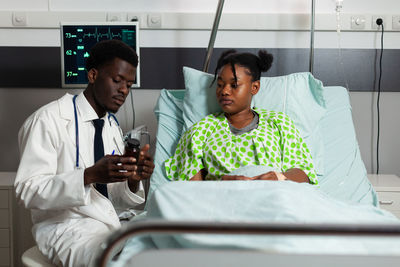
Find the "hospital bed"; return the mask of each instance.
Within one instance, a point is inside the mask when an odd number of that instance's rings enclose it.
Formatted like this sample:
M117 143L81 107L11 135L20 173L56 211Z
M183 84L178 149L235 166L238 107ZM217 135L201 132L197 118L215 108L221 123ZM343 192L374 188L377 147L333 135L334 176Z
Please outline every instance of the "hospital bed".
M301 185L290 182L271 182L254 184L255 181L247 182L208 182L170 182L165 176L163 162L171 156L182 133L190 124L190 115L196 116L215 108L211 97L213 88L204 88L213 76L188 68L184 68L186 90L162 90L155 111L158 121L157 144L155 158L156 167L152 176L146 211L113 235L103 244L98 258L99 266L177 266L262 266L269 265L290 266L295 265L306 266L323 264L327 266L375 266L380 263L386 266L397 266L400 261L400 221L394 216L378 207L376 194L367 178L365 167L361 159L353 124L348 92L344 87L325 87L309 73L299 73L278 77L262 78L261 98L253 100L256 106L262 105L278 97L282 101L273 101L271 109L284 111L293 117L317 160L316 165L320 183L318 187ZM316 114L315 99L321 98L323 106L312 127L303 121ZM296 117L292 112L298 112L295 101L308 101L301 97L313 99L305 107L304 115ZM228 198L230 196L240 196L231 205L226 202L216 204L215 200ZM268 210L259 208L267 199L273 199L266 206L276 206ZM203 107L205 102L208 110L196 110L196 105ZM280 198L279 194L291 195L294 199ZM253 206L242 203L244 199L251 199ZM192 97L195 107L187 103ZM119 255L115 256L123 244L124 248ZM319 202L313 208L309 208L315 201ZM205 90L205 94L201 95L198 90ZM189 114L189 108L196 114Z
M191 125L206 115L219 110L215 98L215 88L210 87L212 76L206 73L184 67L185 90L162 90L155 111L158 122L158 128L154 170L147 199L146 211L114 233L101 245L97 259L98 266L301 266L398 266L400 259L400 220L388 212L379 208L376 193L368 180L365 167L361 158L353 123L348 91L342 87L325 87L309 73L297 73L280 77L262 78L260 91L253 101L254 106L286 113L295 123L310 149L315 163L320 185L314 186L289 182L254 181L214 182L170 182L166 177L163 164L174 152L180 137ZM207 72L224 0L220 0L215 19L203 71ZM312 73L314 0L312 2L310 71ZM243 168L239 174L252 175L259 171L255 168Z

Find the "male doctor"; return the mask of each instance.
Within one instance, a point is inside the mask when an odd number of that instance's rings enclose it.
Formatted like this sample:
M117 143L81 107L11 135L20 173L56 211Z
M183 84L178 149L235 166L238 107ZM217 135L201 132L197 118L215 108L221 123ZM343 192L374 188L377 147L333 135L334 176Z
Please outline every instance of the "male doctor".
M149 154L149 144L142 149L138 161L132 157L121 156L124 152L124 147L121 129L111 113L116 113L124 102L135 79L138 58L135 51L121 41L111 40L98 43L92 48L86 64L89 82L84 92L76 96L68 94L57 100L42 107L26 120L19 132L19 141L21 158L15 183L16 197L31 211L33 223L33 234L40 251L56 265L69 266L84 266L93 265L96 250L109 233L121 226L120 219L126 219L142 209L145 199L144 189L141 180L150 178L154 168L153 161Z

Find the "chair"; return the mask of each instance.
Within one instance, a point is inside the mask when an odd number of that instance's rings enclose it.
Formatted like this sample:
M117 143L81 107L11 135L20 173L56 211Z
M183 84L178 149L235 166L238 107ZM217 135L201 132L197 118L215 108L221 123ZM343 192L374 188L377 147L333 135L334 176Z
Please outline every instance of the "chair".
M22 260L23 265L27 267L52 267L55 265L52 265L49 261L39 250L37 246L34 246L24 252L21 258Z

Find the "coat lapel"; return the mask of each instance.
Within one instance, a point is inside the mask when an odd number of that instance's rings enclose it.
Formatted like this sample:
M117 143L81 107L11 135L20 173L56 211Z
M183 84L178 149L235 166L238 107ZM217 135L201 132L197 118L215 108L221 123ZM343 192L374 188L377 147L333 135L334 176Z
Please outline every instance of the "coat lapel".
M76 160L76 132L74 112L74 107L72 99L73 95L67 94L59 100L60 113L60 117L65 120L65 125L68 138L75 148L74 153L74 160L75 158L74 165ZM79 167L86 167L90 166L90 162L92 162L93 155L91 155L87 149L82 149L83 145L79 145ZM78 115L78 130L83 129L85 123L88 123L80 121ZM79 144L82 144L88 140L83 140L82 134L79 133Z
M121 156L124 152L124 144L122 139L122 135L123 135L121 130L117 124L113 122L111 122L112 127L111 125L112 133L113 131L111 138L113 138L112 143L112 147L115 148L115 154L120 154ZM109 121L106 121L106 123L109 123Z

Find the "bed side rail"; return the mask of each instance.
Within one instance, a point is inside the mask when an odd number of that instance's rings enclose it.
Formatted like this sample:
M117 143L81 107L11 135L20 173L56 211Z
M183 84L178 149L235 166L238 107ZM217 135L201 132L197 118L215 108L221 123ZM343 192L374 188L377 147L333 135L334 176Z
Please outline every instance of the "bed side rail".
M101 246L99 255L96 266L107 266L107 264L114 255L116 248L118 248L129 238L141 235L150 234L181 234L185 233L198 234L222 234L249 235L292 235L347 236L381 236L400 237L400 225L392 224L373 225L325 224L296 224L252 223L233 223L213 222L167 221L150 220L137 222L123 227L111 235Z

